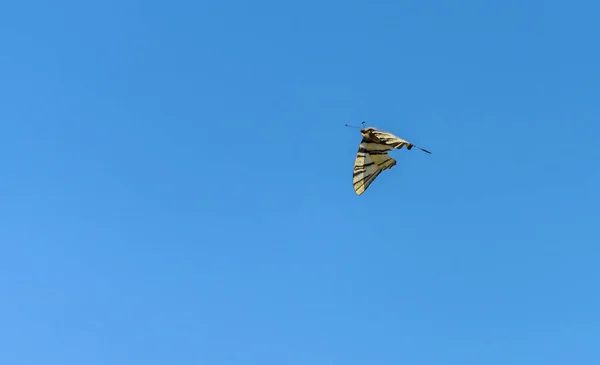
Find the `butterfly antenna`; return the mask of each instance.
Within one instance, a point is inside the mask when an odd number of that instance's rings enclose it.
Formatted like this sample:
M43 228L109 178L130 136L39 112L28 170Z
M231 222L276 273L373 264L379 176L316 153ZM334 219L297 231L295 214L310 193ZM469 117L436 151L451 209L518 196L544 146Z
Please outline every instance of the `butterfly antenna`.
M361 127L349 125L347 123L345 126L347 127L361 129Z

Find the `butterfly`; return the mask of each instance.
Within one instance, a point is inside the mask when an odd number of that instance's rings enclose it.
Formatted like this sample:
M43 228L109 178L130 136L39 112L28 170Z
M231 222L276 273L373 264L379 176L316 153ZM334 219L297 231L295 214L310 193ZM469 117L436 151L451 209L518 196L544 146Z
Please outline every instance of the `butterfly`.
M360 132L363 138L361 142L354 162L353 181L353 186L357 195L363 194L370 185L382 171L389 169L396 165L396 160L388 155L388 151L405 147L409 150L415 147L431 155L431 152L415 145L388 132L382 131L372 127L364 127Z

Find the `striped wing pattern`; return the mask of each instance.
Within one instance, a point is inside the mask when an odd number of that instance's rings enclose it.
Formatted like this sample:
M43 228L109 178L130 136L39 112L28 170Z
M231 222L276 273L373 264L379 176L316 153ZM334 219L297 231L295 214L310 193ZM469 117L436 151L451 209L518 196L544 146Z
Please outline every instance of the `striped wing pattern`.
M361 195L370 185L381 172L392 167L396 164L396 160L387 155L387 150L380 149L376 150L369 150L367 147L374 144L363 141L360 145L358 152L356 156L354 166L353 181L354 189L357 195Z
M357 195L363 194L366 190L382 171L389 169L396 165L396 160L389 156L388 152L393 149L401 149L405 147L410 151L414 145L387 132L380 131L371 127L361 131L363 138L361 142L354 162L353 181L353 186ZM428 150L423 151L430 153Z

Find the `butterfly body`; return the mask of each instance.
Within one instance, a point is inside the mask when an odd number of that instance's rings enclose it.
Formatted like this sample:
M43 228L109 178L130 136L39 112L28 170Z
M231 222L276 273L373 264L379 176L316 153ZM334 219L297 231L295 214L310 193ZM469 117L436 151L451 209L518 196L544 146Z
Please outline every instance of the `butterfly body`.
M382 171L390 169L397 164L396 160L389 156L388 152L393 149L401 149L405 147L409 150L416 147L430 154L431 152L421 148L388 132L381 131L372 127L368 127L361 130L362 139L355 159L353 175L353 186L357 195L361 195Z

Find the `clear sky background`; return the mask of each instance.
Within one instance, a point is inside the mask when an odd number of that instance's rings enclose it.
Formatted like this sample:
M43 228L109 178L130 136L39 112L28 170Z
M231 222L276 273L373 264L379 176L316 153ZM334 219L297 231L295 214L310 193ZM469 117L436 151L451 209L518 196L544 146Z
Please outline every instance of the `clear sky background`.
M0 14L0 363L8 365L105 365L204 364L208 365L517 364L600 364L600 153L597 147L600 130L600 5L593 1L300 1L38 1L2 2ZM361 138L358 130L343 127L363 121L433 151L431 156L417 150L392 152L399 164L381 175L361 197L355 196L351 181L353 161Z

